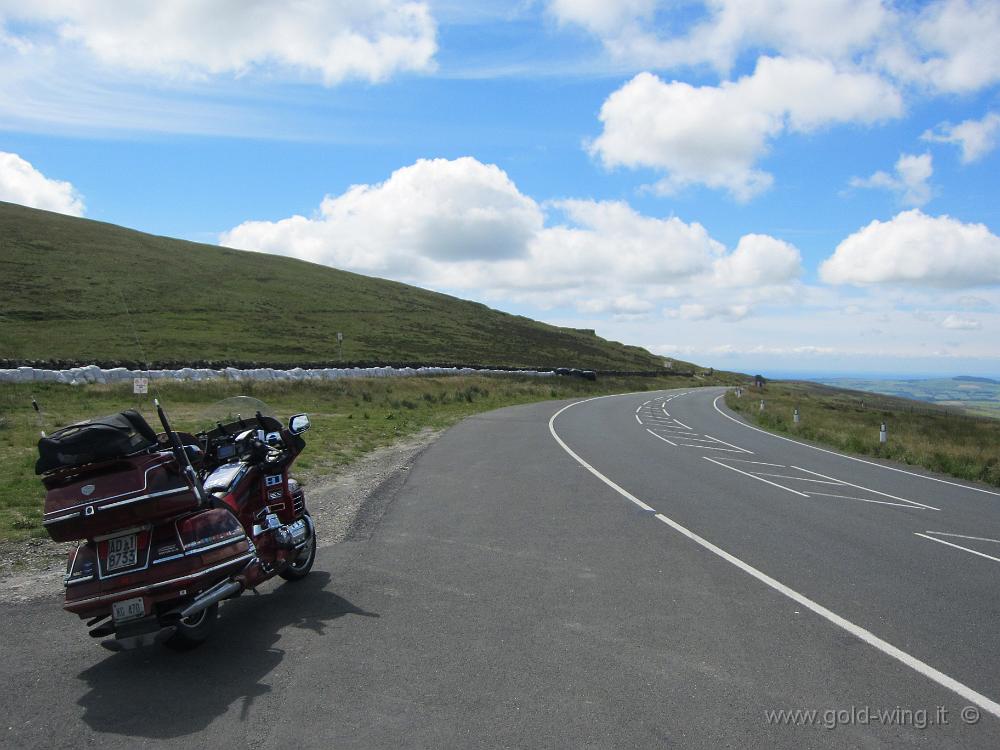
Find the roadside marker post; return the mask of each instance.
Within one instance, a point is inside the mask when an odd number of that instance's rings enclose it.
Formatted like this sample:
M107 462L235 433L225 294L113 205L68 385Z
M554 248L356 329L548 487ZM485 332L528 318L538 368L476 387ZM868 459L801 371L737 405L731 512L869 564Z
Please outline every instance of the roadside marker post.
M887 425L883 422L880 427L879 440L880 444L887 444Z
M797 424L800 423L800 415L799 410L795 407L793 414L793 422Z
M763 399L761 399L760 402L759 410L762 411L765 409L765 403Z

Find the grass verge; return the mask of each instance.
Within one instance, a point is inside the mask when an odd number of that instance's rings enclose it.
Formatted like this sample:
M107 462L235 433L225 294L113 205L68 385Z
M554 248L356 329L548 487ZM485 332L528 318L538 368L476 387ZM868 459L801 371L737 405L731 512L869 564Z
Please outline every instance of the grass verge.
M195 430L200 424L199 414L213 402L235 395L248 395L265 401L283 419L296 412L309 412L312 422L307 449L296 465L296 475L305 482L327 474L367 452L425 428L446 428L468 415L515 404L623 392L736 382L735 376L723 372L708 378L603 378L593 382L564 377L542 379L513 376L361 379L283 383L241 382L157 383L158 394L177 430ZM131 384L72 386L53 384L18 384L0 383L0 517L0 542L47 536L41 524L44 491L34 471L39 430L51 431L84 418L112 413L127 408L137 408L154 427L158 427L150 396L139 402L131 392ZM31 405L32 395L38 400L42 412L36 415Z
M765 429L825 445L844 452L893 460L961 478L1000 486L1000 420L962 414L947 408L868 392L850 391L809 383L784 382L767 384L763 390L745 389L742 399L728 392L725 401L728 407ZM883 445L878 441L881 423L887 424L888 442ZM794 423L794 409L799 409L800 423ZM761 398L765 403L764 411L760 409Z

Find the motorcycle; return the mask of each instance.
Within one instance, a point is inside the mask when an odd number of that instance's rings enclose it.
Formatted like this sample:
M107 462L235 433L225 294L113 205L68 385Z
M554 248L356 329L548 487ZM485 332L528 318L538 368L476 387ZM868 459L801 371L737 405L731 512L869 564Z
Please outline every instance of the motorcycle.
M316 533L301 487L288 471L306 444L300 435L311 426L307 414L295 414L284 426L262 402L244 396L219 402L207 415L210 423L195 434L175 432L159 401L154 402L163 430L159 434L134 410L71 425L39 440L39 458L35 468L46 489L43 525L54 541L80 541L67 557L64 609L88 621L90 635L115 652L157 642L178 650L192 649L206 641L214 627L220 603L277 576L295 582L309 574L316 556Z

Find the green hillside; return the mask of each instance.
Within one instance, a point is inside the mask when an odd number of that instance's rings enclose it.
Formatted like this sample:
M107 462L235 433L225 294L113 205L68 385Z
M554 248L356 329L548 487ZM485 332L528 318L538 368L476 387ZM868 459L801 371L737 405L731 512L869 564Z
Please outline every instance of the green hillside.
M339 356L335 332L344 333L343 355L346 362L407 362L515 366L565 366L609 370L649 370L662 368L662 360L641 348L603 340L589 331L555 327L427 290L292 259L155 236L112 225L0 202L0 360L141 361L132 326L151 362L234 361L276 365L336 362Z

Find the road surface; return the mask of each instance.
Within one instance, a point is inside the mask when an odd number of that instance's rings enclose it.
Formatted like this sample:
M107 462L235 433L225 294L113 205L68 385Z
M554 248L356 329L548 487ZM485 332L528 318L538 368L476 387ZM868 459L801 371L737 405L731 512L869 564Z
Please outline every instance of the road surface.
M382 491L356 540L322 548L313 574L302 583L275 585L224 605L212 643L188 655L153 649L114 654L102 650L53 598L0 608L4 630L1 744L10 747L142 746L383 748L418 747L994 747L1000 746L1000 661L997 578L1000 562L1000 493L988 488L842 456L760 432L725 413L719 389L703 388L514 407L467 419L452 429Z

